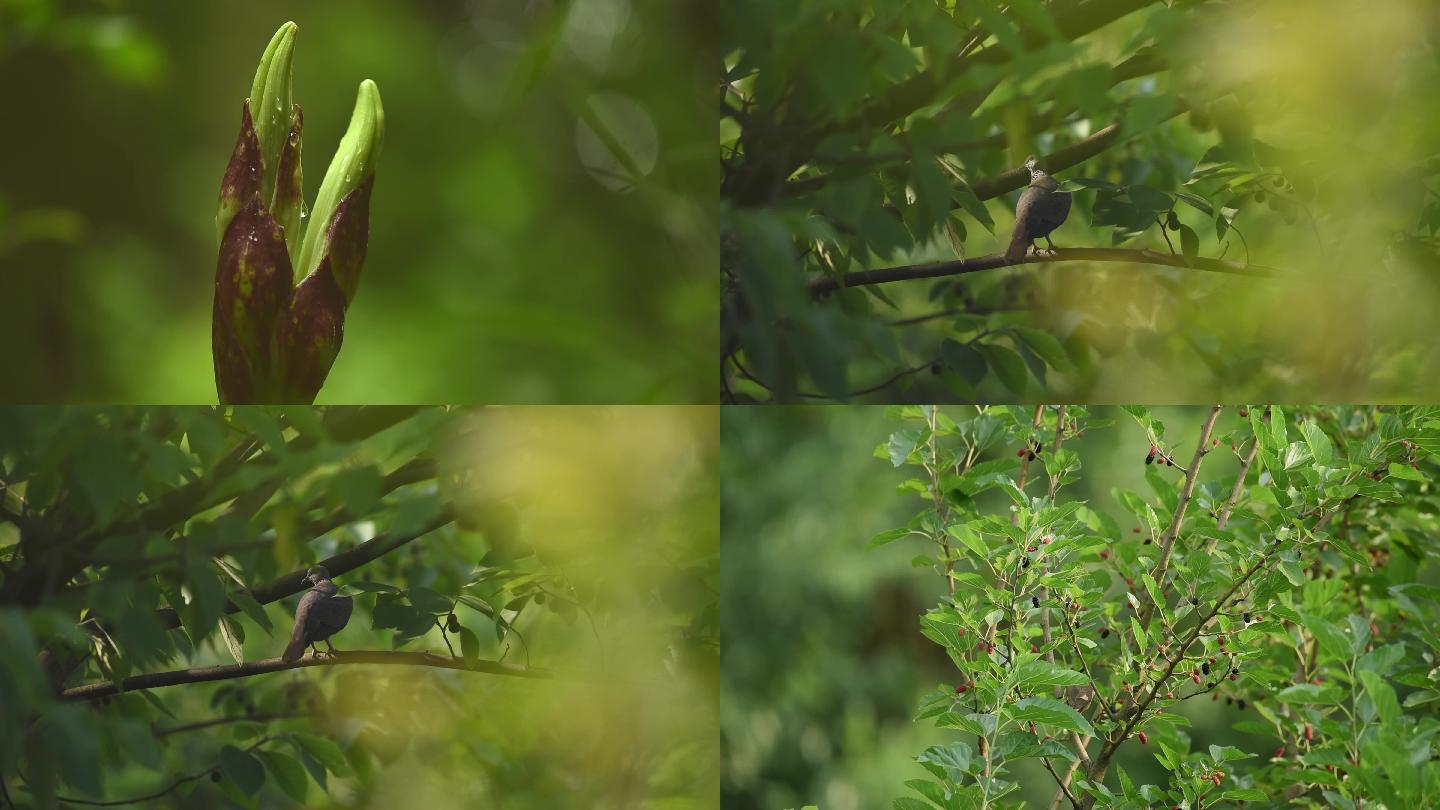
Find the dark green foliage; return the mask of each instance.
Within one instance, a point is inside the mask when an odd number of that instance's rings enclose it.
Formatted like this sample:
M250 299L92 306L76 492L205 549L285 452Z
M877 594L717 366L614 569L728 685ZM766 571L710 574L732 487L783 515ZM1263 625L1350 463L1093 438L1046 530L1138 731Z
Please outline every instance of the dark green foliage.
M1071 501L1064 488L1082 479L1091 440L1078 437L1099 427L1080 406L943 411L929 406L895 409L906 425L874 454L914 473L901 492L924 503L903 530L882 533L870 546L924 541L928 567L951 584L946 596L920 618L920 632L944 649L964 692L942 687L921 698L916 717L951 731L952 740L916 758L935 779L905 783L924 797L948 796L1003 806L1018 802L1016 770L1025 758L1047 758L1060 776L1078 764L1071 790L1082 807L1187 806L1279 796L1336 806L1427 806L1440 794L1440 765L1425 742L1440 726L1423 707L1435 698L1429 673L1438 646L1422 625L1440 618L1428 526L1437 505L1433 484L1440 441L1435 408L1250 407L1247 418L1217 406L1198 436L1179 444L1166 438L1166 424L1141 407L1125 407L1150 444L1176 460L1177 470L1144 467L1151 495L1112 489L1124 518L1106 501ZM1188 729L1187 705L1222 695L1241 712L1233 735L1214 737ZM1132 740L1152 746L1165 777L1156 784L1137 784L1117 762ZM1036 459L1013 457L1009 449L1037 443L1048 449ZM1036 588L1066 607L1034 610ZM1301 756L1261 757L1277 745ZM1071 735L1084 739L1089 755L1080 759Z
M475 806L498 794L520 809L577 805L621 808L640 794L651 800L697 801L714 793L717 541L714 523L714 416L675 408L629 412L565 409L566 438L544 409L457 411L440 408L84 408L0 408L0 729L0 776L20 807L141 797L253 807L292 801L324 805L357 792L421 789L436 797L435 806ZM554 671L584 687L470 671L345 663L201 682L194 672L276 659L286 644L306 568L323 560L356 613L334 642L344 651L428 653L442 660ZM525 519L506 536L507 554L495 554L491 533L466 528L475 513L502 501ZM179 683L84 701L78 688L158 673L179 673ZM591 746L613 743L624 740L624 763L590 758ZM636 470L635 446L658 466ZM567 480L563 494L541 485Z
M1366 69L1349 72L1320 47L1257 52L1246 37L1282 24L1290 6L1220 2L878 2L784 3L744 0L723 5L720 129L722 258L726 334L722 395L734 401L1078 401L1153 398L1155 390L1222 390L1303 399L1335 389L1335 401L1413 394L1429 373L1401 380L1394 364L1440 365L1440 352L1414 349L1425 338L1418 325L1437 304L1434 176L1440 137L1423 123L1435 111L1396 115L1439 78L1425 35L1435 16L1414 3L1395 8L1394 26L1369 27L1362 9L1337 6L1315 17L1319 41L1345 42ZM990 259L1005 254L1029 153L1036 153L1074 198L1074 210L1054 235L1060 247L1093 249L1020 265ZM1063 368L1012 343L1007 332L1018 325L1042 332L1065 349ZM1375 134L1376 152L1329 134L1336 119L1389 121ZM1408 314L1337 330L1328 325L1357 309L1393 312L1392 284L1405 289ZM1267 284L1217 274L1238 268L1266 271ZM1331 93L1293 94L1326 73ZM1361 266L1384 284L1360 282ZM1016 373L1015 351L1029 373Z

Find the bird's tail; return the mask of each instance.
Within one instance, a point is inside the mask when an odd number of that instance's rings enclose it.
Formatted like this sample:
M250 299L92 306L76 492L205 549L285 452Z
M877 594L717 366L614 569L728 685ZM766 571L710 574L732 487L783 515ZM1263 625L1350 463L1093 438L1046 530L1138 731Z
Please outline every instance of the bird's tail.
M284 662L293 662L298 660L303 656L306 646L303 628L297 625L281 657Z
M1015 262L1023 260L1026 255L1028 245L1028 241L1025 237L1024 228L1017 225L1013 233L1011 241L1005 254L1006 261Z

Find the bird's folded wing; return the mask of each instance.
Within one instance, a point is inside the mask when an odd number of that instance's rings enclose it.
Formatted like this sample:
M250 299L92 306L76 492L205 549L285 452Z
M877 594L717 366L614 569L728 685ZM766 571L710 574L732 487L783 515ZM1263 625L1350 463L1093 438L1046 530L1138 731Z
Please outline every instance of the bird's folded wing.
M353 600L348 596L336 596L316 603L309 618L310 634L316 638L327 638L347 625L353 611Z

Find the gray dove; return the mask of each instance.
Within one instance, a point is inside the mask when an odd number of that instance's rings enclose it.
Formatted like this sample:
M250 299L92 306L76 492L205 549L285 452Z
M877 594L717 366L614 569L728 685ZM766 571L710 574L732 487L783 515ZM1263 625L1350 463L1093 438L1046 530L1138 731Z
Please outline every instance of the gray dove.
M1016 209L1016 222L1010 244L1006 252L1006 261L1015 262L1024 259L1028 250L1034 247L1034 240L1045 238L1051 250L1055 249L1048 235L1066 221L1072 202L1072 195L1068 192L1057 191L1059 184L1039 167L1037 158L1031 154L1024 164L1031 174L1031 183L1020 196Z
M330 578L328 570L322 566L316 565L309 568L304 581L313 586L301 599L296 611L295 627L281 659L286 662L299 661L308 645L319 655L314 645L324 640L330 652L336 652L328 639L347 625L353 609L352 597L337 595L337 587Z

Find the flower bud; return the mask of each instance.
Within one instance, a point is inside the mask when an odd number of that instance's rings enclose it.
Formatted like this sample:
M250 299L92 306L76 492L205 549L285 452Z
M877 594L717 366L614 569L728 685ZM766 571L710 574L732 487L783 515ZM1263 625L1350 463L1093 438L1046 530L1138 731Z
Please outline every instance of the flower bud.
M373 180L375 162L378 158L384 134L384 116L378 88L373 81L367 79L360 84L355 106L349 126L329 167L319 190L295 269L302 278L315 271L332 248L336 235L333 221L342 203L357 195L363 195L363 204L364 212L364 222L368 223L369 186ZM337 284L344 293L347 303L353 298L364 253L365 231L347 233L350 239L359 238L358 250L355 244L341 246L348 261L333 267Z
M243 109L241 131L222 182L217 220L220 244L212 332L217 388L222 403L263 402L312 402L340 350L346 309L354 295L367 247L369 199L383 132L383 115L377 86L369 80L362 81L351 122L321 186L310 227L306 228L301 160L303 115L292 97L293 52L297 27L292 21L280 27L265 50Z
M261 190L262 198L268 203L272 200L281 153L293 121L293 55L298 24L287 22L276 31L262 56L253 81L249 99L250 110L259 142L261 158L266 171Z

